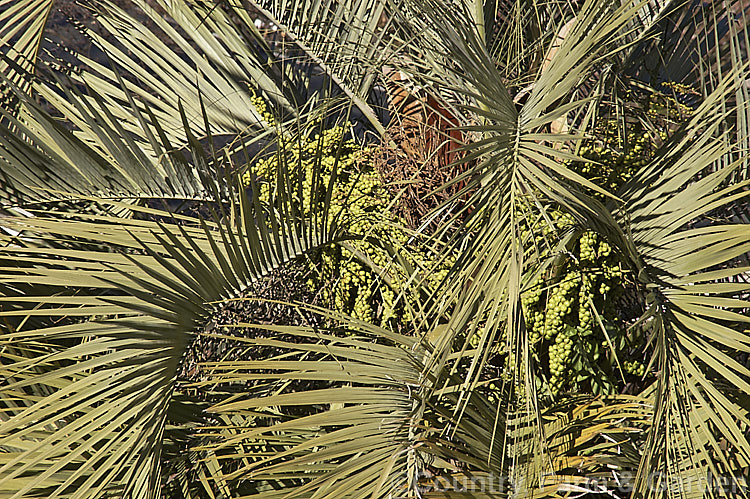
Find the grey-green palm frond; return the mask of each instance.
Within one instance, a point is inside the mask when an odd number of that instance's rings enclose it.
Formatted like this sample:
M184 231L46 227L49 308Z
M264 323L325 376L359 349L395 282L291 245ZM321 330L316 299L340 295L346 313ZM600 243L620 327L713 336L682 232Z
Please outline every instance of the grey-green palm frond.
M461 234L469 251L458 261L450 288L456 306L438 350L441 354L466 348L472 335L480 338L464 389L473 390L479 366L498 351L509 357L516 376L507 382L541 415L530 373L534 367L518 299L538 270L565 256L566 246L576 238L575 225L593 228L618 247L648 289L642 328L654 328L651 343L657 350L661 383L656 390L656 410L647 453L640 468L642 478L654 469L678 475L682 472L736 474L744 465L749 448L742 432L746 407L739 393L745 390L747 370L731 358L731 350L745 351L747 302L737 297L747 289L746 284L707 283L711 280L736 278L745 272L734 261L750 250L747 226L685 228L722 208L733 208L746 194L747 185L732 183L732 174L746 158L746 129L741 119L747 112L743 81L748 73L741 55L736 55L734 68L705 100L698 115L663 147L664 161L650 164L622 192L605 194L610 200L606 208L584 193L602 191L566 168L563 162L577 159L567 149L588 134L587 122L567 118L571 113L596 113L606 109L608 95L600 84L592 94L588 81L603 80L603 66L613 55L626 56L632 42L651 28L651 21L641 18L643 3L627 2L616 5L588 1L576 10L575 21L566 33L552 57L538 68L525 96L514 103L504 85L505 80L471 25L470 16L450 13L450 8L423 1L426 22L421 24L419 14L405 19L423 28L436 48L427 60L433 72L423 80L436 87L440 82L464 100L477 119L465 129L482 135L464 149L478 164L459 179L468 185L453 201L466 197ZM556 206L577 222L548 241L551 256L542 258L523 241L520 228L525 219L542 220L550 206ZM731 458L718 458L718 432L734 450ZM555 132L551 122L562 117L570 133ZM658 441L666 434L675 436L664 448ZM436 76L440 67L448 68L446 77ZM562 16L553 32L561 32ZM668 376L669 367L681 377ZM716 292L720 297L698 297Z
M613 62L617 69L607 83L617 89L612 96L617 102L617 111L622 116L617 120L623 128L620 132L625 133L622 114L629 114L643 120L650 120L637 107L633 107L626 95L627 90L643 89L644 83L653 89L658 89L661 82L675 82L685 87L691 95L682 95L680 99L691 105L706 97L720 85L727 74L748 60L748 51L746 41L750 35L750 25L747 5L740 1L718 2L666 1L659 0L643 5L642 14L633 19L633 28L625 41L629 45ZM749 115L746 107L734 107L734 113L726 118L727 141L747 140ZM743 180L750 177L747 160L733 175ZM739 84L736 89L739 98L747 101L747 87ZM729 131L736 127L738 136ZM668 89L666 93L675 94L674 89ZM743 155L734 153L735 160Z
M136 18L135 9L125 10L113 3L104 1L92 4L98 23L110 36L103 36L88 26L81 26L82 35L90 38L95 46L104 52L106 62L81 54L73 54L73 63L60 62L74 82L94 90L130 132L140 136L130 93L138 100L141 113L146 104L157 118L172 142L179 142L184 136L177 109L178 101L182 103L191 124L200 128L202 124L199 92L203 97L207 114L217 134L236 134L252 128L262 129L265 124L252 102L254 88L261 89L288 112L293 113L304 104L283 91L281 81L272 77L272 72L263 68L263 56L270 52L261 38L246 40L242 30L254 28L245 15L234 22L228 22L222 9L209 9L185 2L160 2L155 5L162 10L158 12L147 2L135 2L144 19ZM90 98L60 99L61 85L46 81L40 84L39 93L66 114L76 115ZM145 27L146 20L152 25L151 30Z
M251 13L242 3L235 0L211 5L192 2L157 2L158 11L145 1L136 2L150 26L113 3L105 1L92 4L100 26L115 38L115 42L87 27L82 26L83 33L105 52L116 69L84 55L76 54L75 70L69 75L74 81L94 89L131 133L139 134L128 92L135 95L152 109L171 141L176 142L181 135L182 124L174 113L180 100L191 123L201 126L201 107L195 97L199 92L204 96L207 113L217 135L241 133L268 126L255 108L253 98L256 93L277 106L280 115L294 116L311 101L330 96L332 87L337 87L351 98L372 127L382 130L378 113L366 102L373 80L372 72L355 77L353 69L363 66L352 62L366 55L358 53L376 46L376 29L366 21L374 10L382 10L382 2L376 2L360 12L351 11L344 3L321 7L317 13L300 4L284 6L282 18L271 17L285 30L284 35L300 45L302 56L297 55L288 43L270 42L255 25ZM60 86L40 85L39 92L66 112L75 113L80 106L56 98ZM345 25L329 24L329 32L321 33L324 20L331 20L335 14L353 20ZM262 11L269 15L279 10L271 5L259 6L271 9ZM327 77L313 76L324 68ZM133 76L121 80L118 73ZM352 28L359 21L359 31ZM345 41L358 39L360 44Z
M156 497L162 456L187 449L177 474L184 495L287 497L434 497L436 480L509 479L519 495L532 497L603 492L595 480L638 470L637 495L678 497L681 491L648 482L656 471L666 485L713 476L739 478L750 463L748 428L750 371L736 356L749 353L747 265L750 231L733 216L747 199L748 184L741 182L748 152L745 26L717 31L737 3L725 2L704 25L694 26L683 46L700 48L712 35L717 42L692 119L657 142L660 150L617 192L609 192L566 166L583 160L572 151L594 133L598 115L622 117L623 100L608 83L644 60L639 54L657 30L696 2L575 2L516 2L496 35L487 31L491 8L466 10L467 1L417 0L413 2L261 1L255 2L291 39L295 49L280 54L262 38L240 2L205 3L158 1L178 28L142 0L139 7L179 48L171 47L110 1L100 5L100 20L120 41L88 33L111 54L112 69L78 55L88 68L66 76L46 71L36 76L8 56L6 78L20 106L3 108L0 147L3 206L23 208L1 218L0 496ZM409 78L462 113L466 171L443 187L464 186L438 209L454 214L429 243L463 253L441 289L418 293L421 270L405 269L415 286L411 336L320 308L298 305L307 327L231 324L204 337L243 344L254 354L250 360L212 360L201 367L206 377L193 386L206 396L200 401L188 398L175 381L186 347L215 308L242 295L252 282L283 263L346 237L346 216L330 207L335 171L328 185L319 164L311 187L282 156L274 179L248 175L249 191L234 177L273 133L285 137L310 126L304 113L327 94L300 92L310 81L293 58L302 53L378 128L366 98L392 43L401 52L393 61ZM647 337L657 381L639 395L601 398L544 394L520 301L537 276L567 260L582 231L595 230L616 250L637 280L632 291L642 316L617 334ZM128 199L198 199L204 217L169 212L128 203ZM19 74L72 124L73 131L53 119L12 79ZM271 125L258 110L251 86L290 120ZM231 138L238 147L215 150L217 134ZM65 211L78 200L103 210ZM187 411L198 427L173 424ZM43 202L57 197L72 200L64 209ZM409 243L391 252L394 262L402 260ZM514 27L508 20L526 11L530 17ZM564 214L564 225L550 221L552 211Z
M70 124L63 127L39 115L38 106L28 98L19 109L7 109L8 119L25 128L25 136L50 149L66 163L79 161L75 154L82 148L91 148L121 171L142 169L134 178L116 174L113 179L104 179L84 164L76 174L69 166L55 166L65 180L53 180L49 187L70 192L137 198L144 197L207 198L198 178L174 162L173 150L187 147L183 130L186 124L198 140L210 136L239 145L238 152L250 145L257 131L277 132L277 127L268 123L257 107L258 98L273 105L281 119L277 125L283 129L285 118L296 117L329 95L332 87L344 85L344 78L329 70L328 78L313 76L315 65L352 44L315 42L299 60L282 45L272 48L254 24L249 12L236 2L211 6L186 2L160 2L156 11L147 1L136 4L151 27L111 2L91 4L99 26L113 37L104 36L86 26L79 26L81 33L106 54L107 62L80 54L70 53L73 63L52 59L42 78L34 78L20 65L13 67L14 74L23 74L33 94L41 97ZM360 97L355 103L374 129L382 128L375 111ZM37 183L30 171L18 172L6 166L11 183ZM7 144L8 154L18 157L39 155L20 143ZM369 76L361 75L355 94L366 95L372 86L372 70ZM14 184L20 195L34 199L30 190ZM358 13L358 19L367 18L370 9ZM9 142L18 142L11 128ZM20 18L14 21L17 29L23 28ZM321 20L332 13L322 9ZM323 87L316 93L311 88L322 83ZM366 23L360 28L368 32L372 27ZM354 85L356 78L350 77L346 83ZM347 32L341 25L337 30ZM345 93L354 95L347 87Z
M382 129L377 119L377 110L367 103L373 85L378 79L382 64L388 61L388 55L395 49L389 28L391 14L389 8L399 8L384 0L368 0L359 2L279 0L254 0L250 3L258 8L274 23L291 36L293 42L317 64L340 88L354 103L376 129Z
M0 4L0 52L22 68L26 72L33 72L46 21L54 0L41 0L26 2L19 2L15 0L2 0ZM26 75L16 71L5 61L0 61L0 73L5 74L13 84L20 86L24 91L28 91L30 83ZM8 98L7 89L4 84L0 85L3 90L2 99Z
M70 54L78 68L63 65L62 73L55 64L42 64L38 79L25 72L34 100L17 91L21 104L18 108L5 110L6 136L2 146L10 160L0 165L8 183L6 204L42 201L50 197L40 190L39 186L75 194L135 199L148 198L211 199L213 194L203 181L213 175L185 162L180 151L189 146L183 129L186 125L194 137L205 140L212 136L235 139L241 133L244 147L250 147L252 132L272 128L264 122L253 102L252 80L261 85L276 87L259 67L261 50L250 46L233 57L231 48L244 46L236 24L218 22L224 29L220 42L208 30L197 13L184 5L182 10L176 9L185 28L180 32L144 2L140 7L162 33L144 28L143 24L114 5L105 2L98 6L100 25L118 35L114 41L82 26L80 30L108 55L109 64L75 53ZM40 95L56 117L49 117L35 101ZM165 44L163 32L170 37L172 45ZM16 73L24 73L24 67L15 66Z
M582 9L582 18L564 41L560 50L534 84L525 104L518 109L503 83L503 78L465 15L438 2L424 2L424 17L415 14L410 22L430 22L416 25L435 34L432 63L446 65L448 88L475 104L466 106L483 122L466 128L483 134L480 139L466 147L468 161L477 158L477 165L452 182L466 181L466 186L453 199L470 196L461 215L471 208L458 230L457 245L464 236L469 242L451 287L458 303L451 317L450 333L442 339L441 352L460 332L468 340L485 320L488 324L481 336L481 345L490 345L505 334L513 356L518 367L529 364L519 312L519 293L524 289L527 270L539 264L533 255L524 255L524 243L519 227L529 217L544 216L544 206L549 200L562 206L578 220L609 228L617 235L612 219L601 204L583 193L583 189L603 191L561 164L561 160L575 157L558 146L583 138L579 135L548 133L549 124L567 112L585 106L591 98L577 98L574 92L578 83L589 74L598 58L620 34L632 15L632 8L627 6L617 9L588 1ZM484 359L478 357L467 380L468 388ZM439 76L431 76L430 82L439 82Z
M655 393L655 413L653 427L641 467L639 493L654 494L653 488L649 489L647 473L662 472L664 480L679 481L686 487L700 482L708 473L738 480L750 459L750 445L742 429L747 425L747 400L743 395L750 387L750 370L736 360L731 352L748 352L748 311L750 304L744 297L750 287L744 279L748 268L737 265L750 250L750 234L746 225L721 218L722 209L733 207L748 197L747 182L731 182L732 173L744 163L732 157L747 155L742 137L730 144L724 137L725 127L733 112L721 105L737 94L737 74L747 74L745 66L734 69L696 111L694 117L662 149L651 164L644 167L622 190L621 221L631 235L641 268L639 279L645 288L645 311L639 326L646 331L655 350L654 363L659 372ZM734 103L744 114L748 102L738 98ZM681 489L670 492L676 498Z
M60 197L62 192L72 195L92 195L109 198L130 199L159 197L185 199L205 199L214 196L203 183L206 178L198 165L188 163L171 145L158 122L139 113L134 117L149 140L154 154L150 154L130 137L116 117L112 116L102 103L81 109L81 119L91 126L89 137L82 137L65 127L17 89L15 94L21 103L23 117L17 117L4 110L0 110L5 119L0 125L0 148L3 152L0 162L0 170L5 178L1 202L6 206L22 206Z
M0 429L0 490L6 496L53 495L60 497L95 497L106 493L135 497L153 497L158 493L160 454L179 365L196 328L204 322L218 300L236 297L253 281L275 267L340 238L335 220L344 215L327 209L329 187L319 177L311 188L291 179L289 166L282 165L268 204L261 205L255 182L250 195L241 184L229 184L228 207L209 203L204 208L217 211L217 222L88 197L88 201L127 207L139 214L134 218L29 208L25 216L7 216L2 218L3 231L2 266L4 328L0 396L5 409ZM306 189L314 189L309 197L315 216L305 216L296 195ZM193 141L195 162L206 162L197 144Z
M339 317L346 324L345 331L313 324L307 327L270 327L274 334L269 338L258 337L236 338L255 351L271 346L278 352L277 357L257 360L209 363L205 366L206 380L197 385L211 387L214 393L235 393L234 387L244 387L242 393L219 402L207 410L225 423L205 447L217 455L232 471L224 474L225 478L241 496L282 497L339 497L350 494L363 497L389 497L406 494L418 485L415 481L424 466L425 455L418 445L425 428L419 423L425 410L424 393L425 380L421 379L423 350L414 339L366 324L358 324L349 318ZM301 313L314 317L310 310L300 309ZM301 391L297 387L300 382L307 388ZM234 338L230 329L226 338Z
M203 380L194 385L199 388L210 388L213 396L233 395L207 409L221 421L196 449L217 457L222 466L221 484L243 497L425 497L440 496L441 484L474 483L455 497L506 497L511 489L520 494L554 495L564 483L588 487L593 479L607 475L607 464L634 471L639 458L630 435L644 431L651 413L639 397L613 397L605 402L583 397L544 412L544 424L550 438L551 462L537 460L533 420L520 417L506 424L512 440L505 433L505 419L496 419L494 403L478 390L473 392L460 421L454 415L462 380L457 377L444 384L444 370L430 371L428 348L418 340L334 312L302 306L297 310L311 321L304 327L233 324L223 333L208 336L239 342L255 353L272 348L275 356L245 360L208 362L203 367ZM505 463L512 463L524 479L549 475L544 484L521 481L510 483L500 471ZM269 336L241 333L243 327L253 331L267 330Z

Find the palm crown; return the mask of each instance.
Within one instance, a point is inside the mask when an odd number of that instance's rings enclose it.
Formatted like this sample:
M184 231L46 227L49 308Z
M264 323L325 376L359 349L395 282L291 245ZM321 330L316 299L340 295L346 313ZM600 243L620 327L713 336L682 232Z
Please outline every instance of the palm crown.
M704 484L712 475L736 486L750 464L748 340L747 89L747 10L742 2L653 1L493 2L438 0L345 2L136 0L137 14L107 0L89 3L97 23L77 27L105 56L39 50L52 0L0 0L2 103L0 118L2 332L0 343L0 497L445 497L523 497L589 493L642 497L726 494ZM286 300L256 291L291 265L327 268L334 257L347 261L340 269L311 281L329 300L303 293ZM400 198L429 191L434 201L411 225L398 215ZM370 165L392 171L411 161L416 168L403 183L383 186ZM276 307L270 319L227 312L242 307ZM446 182L414 179L429 167L450 174ZM186 360L198 347L215 349L195 368ZM279 29L272 38L254 24L258 16Z

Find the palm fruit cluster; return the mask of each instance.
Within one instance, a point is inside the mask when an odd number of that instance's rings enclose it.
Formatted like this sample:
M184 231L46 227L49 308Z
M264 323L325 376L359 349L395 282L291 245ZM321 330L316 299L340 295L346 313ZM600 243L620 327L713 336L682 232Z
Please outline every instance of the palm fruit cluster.
M414 305L413 293L404 291L410 280L403 267L396 263L387 248L397 251L409 245L410 234L404 229L404 223L387 209L389 200L379 174L359 157L356 164L357 174L339 178L333 192L331 210L334 216L343 213L339 221L349 232L364 237L347 242L353 251L342 245L331 246L321 254L321 261L317 268L317 277L309 282L310 287L320 289L324 300L335 309L347 313L360 320L387 325L393 320L405 323L411 320L410 308ZM434 264L430 255L410 247L410 251L400 255L410 259L408 263L414 268L421 269L423 277L416 279L416 283L433 290L444 280L454 259L448 258L439 265Z
M652 147L653 137L650 131L629 132L626 136L627 145L617 144L619 141L614 130L615 125L613 122L604 133L602 142L583 145L578 152L580 156L591 161L573 165L573 169L577 170L594 183L606 189L610 192L614 192L640 168L646 165L653 152ZM602 198L602 194L594 193L596 197ZM661 136L662 140L667 136Z
M578 155L591 161L583 162L571 162L569 166L596 184L613 193L639 169L647 164L652 157L657 147L669 138L671 132L681 123L687 120L693 112L692 108L680 100L691 101L699 93L685 85L669 82L664 82L665 92L651 92L647 94L631 90L625 91L624 100L639 102L643 112L643 118L637 122L627 124L627 131L623 131L617 118L604 119L595 127L594 134L598 139L585 141L578 150ZM596 197L603 198L600 193L591 193Z
M646 366L640 362L636 360L624 360L622 366L623 370L627 373L639 377L643 377L646 373Z
M523 307L532 346L546 379L547 393L553 396L566 390L608 393L616 391L620 377L615 362L630 356L633 349L627 338L625 325L618 315L615 305L627 286L629 275L622 267L617 255L602 236L590 231L583 231L567 250L561 263L537 278L528 287L522 298ZM583 144L578 154L591 161L571 163L568 167L579 172L610 192L615 191L639 168L646 164L652 154L652 138L649 132L633 131L626 136L624 143L618 139L612 124L600 128L599 137L604 137L604 142L596 143L592 141ZM542 221L527 229L533 236L532 246L543 247L542 239L551 239L574 227L572 218L555 210L548 212L554 226Z
M679 83L671 82L665 82L661 84L667 90L664 92L653 92L649 94L646 106L648 116L655 120L664 121L674 123L679 123L683 121L692 114L693 108L679 101L682 99L687 100L694 96L699 96L698 92L688 86Z
M346 242L350 249L341 245L330 246L321 252L320 258L309 260L313 273L307 284L311 290L319 290L321 298L326 305L364 321L386 324L393 320L404 321L410 320L408 299L414 294L402 293L409 280L402 267L396 264L386 248L397 249L407 245L410 238L404 223L387 209L390 200L380 177L371 164L372 149L361 145L351 138L346 138L347 125L324 126L321 122L311 122L301 134L292 138L279 131L276 135L274 153L255 162L242 178L247 186L254 177L258 182L261 204L270 202L274 185L271 181L280 167L286 166L293 183L303 176L302 199L296 199L303 214L310 214L316 207L312 199L314 181L323 192L329 184L334 167L337 173L332 194L329 220L338 219L337 223L351 233L363 237ZM432 258L423 252L410 251L410 265L423 270L424 284L433 288L446 277L449 268L456 259L449 258L437 266L432 263ZM277 123L262 98L254 97L253 102L258 112L271 127ZM314 174L320 164L319 178L315 181ZM379 241L378 246L369 241Z
M551 396L565 390L589 390L606 393L617 389L620 378L617 361L621 362L623 371L632 376L643 377L648 374L644 365L634 358L638 353L634 340L628 337L626 325L615 305L633 280L631 274L622 268L617 255L602 236L585 230L580 235L562 264L540 276L528 286L521 299L533 352L537 357ZM652 126L645 126L642 121L632 124L623 132L616 119L604 119L595 128L596 140L588 140L581 144L577 154L587 161L568 162L568 166L609 192L615 192L638 170L649 162L658 146L668 139L672 125L685 120L693 110L677 100L695 92L681 85L666 83L666 87L671 94L627 95L626 99L640 102ZM547 221L529 225L526 233L532 235L529 247L544 247L543 241L570 228L573 221L567 216L551 210L552 228ZM601 194L592 191L591 195L602 198Z
M554 395L566 390L589 390L605 393L615 390L616 376L613 363L615 354L619 359L628 354L629 345L625 340L623 326L612 305L623 292L623 279L625 274L611 248L600 236L588 231L582 233L563 263L537 277L522 295L522 304L532 350L542 367L541 376L547 379L548 394ZM572 221L562 213L551 211L550 215L558 230L568 230ZM594 309L611 337L620 335L610 346L594 314ZM599 366L592 373L591 366Z

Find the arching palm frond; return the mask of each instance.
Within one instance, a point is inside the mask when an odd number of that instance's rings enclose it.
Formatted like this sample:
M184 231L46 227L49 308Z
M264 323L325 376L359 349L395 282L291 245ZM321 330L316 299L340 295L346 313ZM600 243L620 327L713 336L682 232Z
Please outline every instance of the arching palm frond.
M382 130L378 115L366 101L373 83L372 76L356 75L354 69L363 66L352 61L367 60L359 51L375 51L376 29L366 20L384 8L381 1L355 12L344 4L335 3L318 9L318 19L309 16L317 10L304 10L300 4L284 6L282 18L270 18L282 30L283 42L270 42L259 30L251 13L243 3L235 0L208 4L187 1L150 3L145 1L135 2L142 16L135 15L108 1L92 3L91 8L97 15L98 26L111 36L104 36L89 27L81 26L82 33L106 54L109 63L80 54L74 54L76 70L68 76L76 83L90 88L107 104L114 116L123 121L123 127L146 143L131 107L135 106L128 93L148 105L163 127L168 138L178 146L182 125L176 112L178 100L182 103L191 125L201 126L201 105L195 96L200 92L215 135L233 135L268 126L254 105L255 94L278 107L279 115L292 117L317 99L330 96L333 86L347 94L372 127ZM40 84L39 92L67 114L78 115L81 104L92 101L88 97L78 104L76 99L58 97L66 86L48 83ZM337 15L351 20L344 25L330 24L328 33L320 33L323 20L333 20ZM274 7L257 5L267 16L278 10ZM143 104L138 104L138 109L143 113Z
M33 73L46 21L54 0L40 0L25 2L19 2L15 0L2 0L0 4L0 53L19 66L26 72ZM10 67L8 61L0 60L0 72L8 78L10 82L21 87L24 91L28 91L30 82L26 76ZM2 99L10 97L5 84L0 85L3 90Z
M750 302L740 296L750 288L742 277L748 270L736 260L750 252L750 233L746 224L712 218L713 214L748 198L748 182L727 182L744 161L731 158L748 154L743 148L744 139L730 145L724 138L724 126L733 113L721 105L737 93L736 75L730 73L719 87L708 96L682 130L663 146L659 154L623 187L622 223L627 228L640 261L641 270L639 279L645 288L645 311L639 322L655 349L654 363L659 373L654 397L656 405L653 427L643 458L638 484L640 493L654 495L652 473L661 473L664 483L679 483L681 487L671 492L675 496L704 480L708 473L739 481L750 456L750 445L744 433L748 403L743 395L749 387L750 371L736 360L736 354L748 351L748 311ZM734 71L745 75L747 67L737 67ZM746 107L748 103L738 99L739 107Z
M3 146L17 154L2 155L15 181L29 189L53 189L55 195L104 207L127 208L133 216L107 214L110 210L53 209L24 202L23 214L2 217L2 310L3 322L0 400L4 408L0 429L0 492L6 496L53 495L60 497L93 497L106 494L154 498L158 493L161 452L172 416L184 402L175 397L175 381L185 350L218 301L236 297L254 281L276 267L341 238L336 221L346 213L330 210L330 187L320 174L320 161L311 186L302 185L304 176L292 177L293 164L281 163L267 206L259 203L259 186L253 181L249 191L229 174L222 180L220 174L238 169L232 160L208 157L185 123L191 155L173 151L168 159L196 178L211 195L198 211L210 218L178 214L82 194L84 190L61 192L71 179L95 180L87 187L95 193L120 188L150 189L151 164L132 154L118 168L55 123L45 112L27 103L48 137L31 143L6 133ZM120 160L129 143L109 121L92 121L105 137L111 138L109 153ZM35 130L18 121L28 138L36 139ZM66 159L55 154L54 146L66 150ZM315 206L303 207L298 199L307 199ZM335 171L327 174L335 182Z
M432 66L425 82L454 91L476 115L478 122L464 128L481 136L466 148L469 160L477 159L477 166L460 179L468 184L462 195L469 195L458 237L465 250L447 290L456 305L437 351L443 354L469 348L468 340L480 338L464 388L471 392L480 366L496 353L507 356L516 374L508 383L537 417L539 454L544 456L543 426L532 375L534 363L520 310L520 295L541 270L563 256L576 235L575 229L549 238L550 256L542 258L523 241L519 228L525 220L545 220L547 206L554 206L573 217L580 226L594 229L617 247L646 287L642 327L652 332L650 345L657 349L661 384L656 387L654 421L640 470L638 493L657 493L644 480L651 471L665 472L665 479L715 475L740 477L749 448L743 434L747 407L743 396L748 371L731 356L745 351L747 302L738 297L748 289L736 260L749 252L750 236L746 225L690 227L697 222L708 224L713 211L736 206L747 196L747 186L733 176L747 156L745 127L737 122L748 112L742 84L747 74L746 55L733 55L731 70L703 103L695 118L663 146L664 161L650 164L622 192L606 194L606 208L581 192L598 190L566 168L564 162L577 159L568 150L589 131L566 118L569 133L555 132L550 122L571 113L607 109L605 86L595 93L578 91L591 78L603 80L602 65L614 56L626 56L633 38L646 37L655 21L641 18L643 3L606 4L588 1L575 10L575 20L546 64L539 67L523 99L513 102L495 65L466 16L451 17L449 6L423 2L407 20L432 37L424 46L439 47L421 61ZM675 11L676 5L664 4L654 19ZM731 458L718 458L716 452L732 449ZM562 15L552 32L559 32L566 19ZM667 434L674 438L664 446L659 439ZM449 68L440 76L439 67ZM428 21L420 25L420 14Z
M331 86L357 97L355 104L376 129L382 129L375 112L365 101L372 84L372 75L342 77L343 66L326 70L332 82L310 70L323 61L332 62L337 53L352 50L351 44L325 43L320 39L304 50L301 60L282 45L271 47L258 30L249 11L237 2L209 5L186 2L136 3L141 15L130 14L112 2L93 2L90 7L96 15L97 29L80 24L77 29L105 54L104 60L69 51L65 62L48 55L43 77L34 79L26 72L25 81L33 82L33 93L43 98L46 104L70 124L48 136L51 123L39 123L39 108L28 99L20 109L7 109L26 129L31 128L39 141L70 162L76 160L67 156L85 145L122 170L152 163L141 173L146 179L116 179L121 186L113 193L138 197L206 198L194 178L181 173L179 165L166 165L169 150L187 147L182 127L187 123L193 135L203 140L210 135L217 140L236 144L239 152L248 147L257 131L275 132L277 128L268 123L257 106L256 96L276 106L282 129L286 119L304 112L331 93ZM102 176L85 173L70 176L68 192L94 193L89 184ZM29 174L6 169L11 182ZM318 23L334 14L323 8ZM13 67L14 74L24 74L26 65ZM369 8L358 13L358 19L369 18ZM374 28L365 23L361 28L362 34ZM351 26L335 28L342 33L348 32ZM16 194L34 198L27 190ZM114 194L102 185L103 195ZM106 129L115 130L115 136L108 136ZM353 72L351 59L346 71ZM206 122L211 122L211 130L204 128ZM356 50L373 50L367 45ZM108 127L97 126L98 122L106 122ZM346 85L355 85L356 92Z
M477 165L452 182L466 181L466 187L453 198L470 195L464 210L472 209L457 232L456 245L463 237L470 236L465 256L458 261L452 295L457 304L442 347L449 345L468 327L467 340L486 319L488 326L482 335L481 346L490 345L505 334L509 339L508 348L516 349L513 354L519 368L529 362L523 346L524 331L517 315L519 294L523 289L528 270L540 264L532 255L524 255L524 244L519 227L527 217L544 216L542 206L549 200L560 204L580 221L597 225L618 234L612 218L599 203L582 193L584 187L601 193L599 188L561 164L561 159L569 159L573 156L558 146L583 137L577 135L548 133L544 130L554 120L569 110L585 106L590 99L568 99L578 82L590 72L599 54L617 37L632 15L630 8L612 9L587 2L580 22L565 40L563 46L533 87L526 103L518 110L503 84L503 80L472 28L459 13L447 15L440 4L426 3L426 17L437 36L433 41L443 52L433 58L436 64L446 64L449 70L445 79L456 93L476 102L472 109L485 123L466 128L483 134L481 139L465 148L468 153L466 160L478 159ZM476 380L470 375L466 387ZM483 362L479 356L475 369ZM505 327L514 329L503 333Z
M256 352L272 346L277 353L274 357L241 361L222 361L205 364L205 379L195 384L199 389L210 387L215 394L236 394L208 409L222 421L199 448L216 456L224 470L220 475L223 485L245 497L314 497L321 494L325 497L439 497L448 490L454 497L506 497L510 490L522 495L551 496L574 483L582 490L608 480L607 465L635 471L639 456L631 437L647 428L650 410L639 397L620 396L601 401L584 396L544 411L543 420L549 439L551 462L537 460L533 416L507 421L496 418L494 402L475 390L460 420L453 416L462 380L457 377L444 384L445 371L432 371L424 364L430 357L425 345L411 336L403 336L335 312L303 306L298 311L310 318L332 319L333 328L313 319L307 327L237 324L215 337L237 341ZM546 476L544 483L511 482L501 471L505 461L523 470L517 476ZM239 334L237 327L273 333L268 337ZM300 382L307 388L298 390Z
M311 2L296 0L252 0L248 2L257 8L273 23L289 36L293 44L311 59L313 63L329 77L354 103L357 108L377 130L384 131L377 117L381 113L367 103L374 84L381 73L381 65L387 62L390 55L396 48L389 29L392 13L388 11L399 7L384 0L369 0L358 2L335 1L331 2L317 1Z
M195 166L188 164L178 151L174 149L159 123L151 115L148 120L141 114L135 115L141 131L150 141L151 151L146 151L124 130L120 121L110 113L104 104L80 109L80 119L91 127L89 136L77 134L58 122L39 105L16 89L23 116L17 117L5 110L0 110L5 119L0 125L0 169L3 179L2 205L7 206L26 206L60 198L63 194L87 196L91 195L121 200L144 198L211 199L214 193L203 183L212 173L207 170L202 178Z
M335 228L290 218L293 208L280 200L273 212L260 212L241 192L239 204L232 208L234 222L212 223L184 216L172 222L170 213L144 209L146 216L162 218L162 222L80 214L62 218L51 213L31 211L33 217L3 218L3 226L17 235L6 238L2 251L4 292L2 314L9 329L2 336L4 350L2 400L5 407L5 421L0 424L0 445L4 451L0 487L18 498L33 490L73 497L92 497L104 490L134 497L152 497L157 491L160 449L176 375L185 350L195 332L212 310L212 302L236 296L252 281L277 266L337 238ZM28 317L44 317L43 323L33 328L24 327ZM277 230L272 235L258 220L272 220Z

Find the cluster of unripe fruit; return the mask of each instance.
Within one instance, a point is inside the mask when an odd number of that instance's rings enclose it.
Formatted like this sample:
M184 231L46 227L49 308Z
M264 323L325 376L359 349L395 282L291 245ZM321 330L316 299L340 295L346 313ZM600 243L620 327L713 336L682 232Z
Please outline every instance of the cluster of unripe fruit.
M585 145L580 148L579 155L589 161L573 166L588 179L612 192L616 192L622 183L633 176L636 171L647 164L653 153L652 146L654 139L652 132L646 131L628 133L626 143L620 141L615 130L608 129L602 134L603 140L599 143L592 145ZM594 193L596 197L602 198L602 194Z
M622 366L625 372L641 378L649 374L644 364L632 358L638 341L628 335L628 329L618 309L618 300L633 277L619 263L618 257L603 236L585 230L565 252L568 257L528 285L522 297L522 304L532 352L542 369L536 384L548 387L548 394L554 395L564 390L616 391L620 377L616 365L617 359L623 359ZM625 101L637 101L645 112L638 123L626 123L626 131L618 120L605 118L596 125L594 133L595 139L584 141L576 152L584 161L567 161L567 166L608 192L617 193L621 186L651 161L658 147L668 140L674 125L692 115L693 109L677 100L697 93L685 85L666 83L667 92L636 96L635 91L625 94ZM549 256L556 235L564 233L574 222L569 216L549 209L551 222L528 223L521 230L524 245L529 250L543 248L542 257ZM603 201L608 201L602 193L593 190L589 194Z
M627 373L635 376L642 377L646 374L646 366L640 362L636 360L625 360L622 364L623 370Z
M543 372L539 374L546 379L547 394L555 395L566 390L586 389L582 383L594 384L590 378L590 369L590 365L598 365L612 380L597 381L595 385L614 390L615 371L611 368L613 357L627 357L628 343L616 342L615 351L601 346L608 343L600 326L594 318L594 312L605 327L625 333L619 321L611 304L622 291L622 280L624 273L619 266L616 255L610 246L601 236L589 231L583 231L564 262L540 275L530 284L522 295L521 300L532 352L540 362ZM549 214L554 226L545 233L541 227L526 227L530 233L544 234L548 237L571 228L573 222L571 218L551 209Z
M371 165L371 149L346 138L347 126L324 126L319 123L312 123L298 136L291 137L279 130L275 139L275 151L267 157L257 160L243 176L246 186L255 178L260 190L259 199L261 203L270 203L274 195L275 179L283 166L288 173L290 186L302 182L301 198L296 190L290 194L303 216L311 216L324 198L334 170L338 173L333 182L329 212L329 224L334 221L355 237L347 242L355 253L339 245L325 248L319 261L310 261L313 272L307 283L311 291L320 291L324 303L357 319L385 324L392 320L410 321L408 302L413 293L401 293L410 279L385 248L398 248L408 244L409 235L404 228L406 224L399 220L387 209L389 200L379 175ZM424 283L431 287L443 280L455 259L448 259L438 266L433 265L430 256L419 252L409 252L414 261L409 262L413 267L424 269ZM261 97L254 97L253 102L259 114L270 127L275 126L276 121ZM370 241L378 241L383 244L377 245Z
M649 97L647 107L647 113L649 117L653 119L668 120L674 122L682 121L693 112L692 108L678 101L674 97L659 93L652 93ZM665 83L665 86L670 87L677 94L684 94L689 93L685 85Z
M561 391L569 380L571 372L570 365L572 358L575 330L571 328L565 328L559 332L555 338L555 342L548 347L550 376L549 381L551 393L555 394Z

